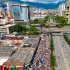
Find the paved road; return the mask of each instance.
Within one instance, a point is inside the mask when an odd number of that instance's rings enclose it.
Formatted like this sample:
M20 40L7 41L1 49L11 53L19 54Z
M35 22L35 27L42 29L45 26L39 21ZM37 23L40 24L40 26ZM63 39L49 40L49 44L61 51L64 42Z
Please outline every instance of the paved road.
M57 64L58 66L57 65L56 70L70 70L70 47L69 46L64 39L62 34L60 33L53 33L53 37L55 49L55 53L54 53L56 57ZM63 45L65 46L62 46Z
M66 27L61 29L62 30L70 30L70 25Z
M50 29L46 28L42 28L42 33L43 32L50 32L48 31L53 32L57 32L55 31L60 32L70 32L70 26L68 26L66 27L61 29L55 28L48 28ZM35 27L40 30L41 30L41 28L39 27Z

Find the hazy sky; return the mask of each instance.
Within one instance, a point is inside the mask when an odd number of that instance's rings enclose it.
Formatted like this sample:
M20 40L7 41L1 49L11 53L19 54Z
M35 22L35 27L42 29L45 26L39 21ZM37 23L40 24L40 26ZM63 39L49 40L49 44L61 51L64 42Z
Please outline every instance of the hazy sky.
M57 3L64 0L21 0L24 1L34 2L45 3L54 3L52 2Z

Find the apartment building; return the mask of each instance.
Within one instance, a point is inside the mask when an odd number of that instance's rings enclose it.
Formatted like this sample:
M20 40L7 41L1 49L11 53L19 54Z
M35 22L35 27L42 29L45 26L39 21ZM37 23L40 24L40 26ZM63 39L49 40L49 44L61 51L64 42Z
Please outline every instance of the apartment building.
M7 3L7 13L9 18L13 18L12 9L11 4L9 3Z
M66 11L65 4L63 2L61 5L60 3L58 10L58 14L59 16L63 16L66 17Z
M66 19L68 20L68 24L70 24L70 3L69 5L70 1L70 0L67 0L67 4L66 11Z
M14 24L9 25L11 24L7 25L0 26L0 34L3 33L7 33L8 34L12 33L12 27Z

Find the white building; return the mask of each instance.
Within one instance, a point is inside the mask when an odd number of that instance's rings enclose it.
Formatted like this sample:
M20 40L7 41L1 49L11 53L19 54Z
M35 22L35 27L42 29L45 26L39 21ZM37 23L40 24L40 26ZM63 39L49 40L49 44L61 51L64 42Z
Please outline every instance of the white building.
M59 5L58 12L59 12L58 15L60 16L64 16L65 18L66 14L66 11L65 4L63 3Z
M46 17L48 15L42 15L39 14L31 16L31 20L40 19L42 19Z
M0 13L3 9L2 6L1 8L0 6Z
M9 18L13 18L12 9L12 7L10 3L7 3L7 10L8 16Z
M0 34L3 33L7 33L8 34L12 33L12 26L16 25L14 24L8 24L10 25L6 25L0 26Z
M12 7L10 3L7 3L7 10L12 10Z
M37 10L33 11L33 13L37 13L44 14L46 12L44 10L40 9L35 9Z

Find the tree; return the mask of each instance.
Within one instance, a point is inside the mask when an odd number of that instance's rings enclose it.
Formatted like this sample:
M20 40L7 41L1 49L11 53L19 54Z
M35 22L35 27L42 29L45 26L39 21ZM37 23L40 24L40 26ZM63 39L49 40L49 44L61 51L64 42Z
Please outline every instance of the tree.
M62 28L63 26L67 25L67 21L63 16L59 16L57 14L54 18L54 21L55 19L57 23L61 23L57 25L58 28Z
M14 25L12 28L13 32L23 33L21 32L25 31L25 33L28 29L24 26L20 24L16 24L18 25Z
M17 24L18 25L14 25L12 28L13 32L19 32L17 33L22 32L23 28L21 25Z
M38 24L38 19L36 19L32 22L35 24Z
M50 26L48 25L44 25L45 28L50 28Z
M12 27L13 32L17 32L22 35L27 35L25 34L34 35L35 34L36 36L38 29L36 29L33 25L29 24L29 28L25 28L27 27L22 23L15 25Z
M44 20L44 24L45 23L48 21L49 17L50 16L46 16Z
M41 29L41 34L42 32L42 27L45 25L44 20L39 20L39 22Z
M27 34L32 35L36 35L38 30L39 29L37 29L33 26L31 24L29 30L28 28L29 33Z

